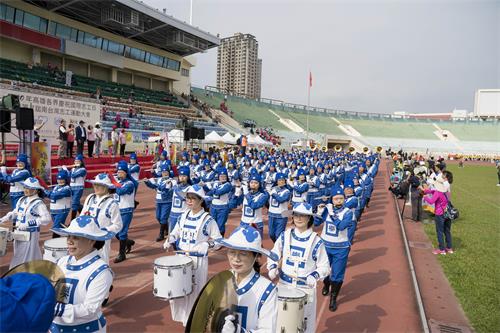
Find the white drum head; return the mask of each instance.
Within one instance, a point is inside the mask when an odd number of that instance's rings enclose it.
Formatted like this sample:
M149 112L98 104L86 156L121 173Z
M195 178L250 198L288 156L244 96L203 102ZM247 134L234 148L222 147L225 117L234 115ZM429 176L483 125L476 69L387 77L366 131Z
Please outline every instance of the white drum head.
M190 257L182 255L174 255L172 256L165 256L155 259L154 264L154 265L159 266L172 267L189 265L187 264L192 263L192 259Z
M277 292L279 301L280 300L298 300L302 299L306 297L306 293L305 292L298 289L294 289L282 286L278 286L278 290Z
M47 240L44 243L44 249L51 250L63 250L61 251L67 250L68 246L67 245L67 237L62 237L58 238L55 238Z

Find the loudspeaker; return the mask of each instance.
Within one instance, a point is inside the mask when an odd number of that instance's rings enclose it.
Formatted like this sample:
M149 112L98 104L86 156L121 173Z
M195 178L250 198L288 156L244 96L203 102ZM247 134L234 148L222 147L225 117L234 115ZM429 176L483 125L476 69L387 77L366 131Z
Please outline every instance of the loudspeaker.
M21 107L17 112L16 123L16 128L20 130L33 130L34 128L34 112L32 108L25 108Z
M185 128L184 131L184 141L189 141L191 137L191 128Z
M197 139L202 140L206 139L205 138L205 129L203 128L197 128L198 133L197 134Z
M0 109L0 132L5 133L10 133L11 131L11 112L8 110L4 109Z

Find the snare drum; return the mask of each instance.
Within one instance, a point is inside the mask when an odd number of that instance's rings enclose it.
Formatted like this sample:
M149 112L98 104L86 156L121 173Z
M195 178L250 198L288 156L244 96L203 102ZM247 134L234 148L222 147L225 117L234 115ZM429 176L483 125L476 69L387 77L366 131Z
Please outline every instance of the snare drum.
M304 332L304 308L307 298L306 293L298 289L293 289L280 285L278 288L278 308L276 332L283 333L289 333Z
M43 259L56 263L58 259L64 256L68 255L67 237L62 237L58 238L55 238L44 241L44 250Z
M182 255L176 255L172 256L166 256L155 259L154 264L153 291L154 296L168 300L174 299L186 296L192 293L193 287L193 261L190 257Z
M5 256L6 252L7 243L9 234L9 229L1 227L0 228L0 256Z

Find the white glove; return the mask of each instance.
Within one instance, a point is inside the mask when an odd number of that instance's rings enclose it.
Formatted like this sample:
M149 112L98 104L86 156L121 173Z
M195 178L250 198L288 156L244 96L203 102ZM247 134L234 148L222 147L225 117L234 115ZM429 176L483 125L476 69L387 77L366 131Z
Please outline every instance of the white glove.
M206 255L208 252L209 245L208 242L202 242L195 245L190 252L196 252L202 255Z
M164 243L163 246L164 250L168 252L168 251L171 246L171 244L175 242L175 238L171 235L169 235L167 239Z
M3 174L7 174L7 167L6 166L2 166L1 168L0 166L0 172Z
M221 333L235 333L237 332L237 328L239 328L239 325L234 323L234 322L236 319L234 315L229 315L224 318L225 319L225 323L222 329Z
M63 165L62 168L63 170L68 171L68 169L66 165Z
M307 280L306 281L307 285L311 288L316 288L317 281L316 278L315 279L312 275L308 275L310 276L307 276Z
M270 270L269 269L268 275L271 280L274 280L277 276L278 278L279 273L279 269L278 268L274 268Z
M236 187L235 192L235 196L240 196L242 192L242 188L240 187Z

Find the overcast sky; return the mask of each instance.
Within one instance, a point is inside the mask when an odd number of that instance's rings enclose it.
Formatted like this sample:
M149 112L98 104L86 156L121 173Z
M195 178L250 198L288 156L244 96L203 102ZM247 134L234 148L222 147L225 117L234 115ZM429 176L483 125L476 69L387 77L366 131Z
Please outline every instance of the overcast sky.
M259 42L259 57L263 59L262 96L294 103L306 104L308 68L312 70L313 84L311 92L311 105L357 111L392 113L398 111L421 113L430 112L449 112L455 108L473 111L475 90L482 88L500 88L500 1L454 1L450 0L416 1L365 1L349 0L340 1L228 0L193 0L193 24L206 31L226 37L238 32L254 34ZM194 86L216 85L216 48L197 56L197 65L192 71L192 82ZM142 0L157 9L167 8L167 13L181 20L189 21L189 0Z

